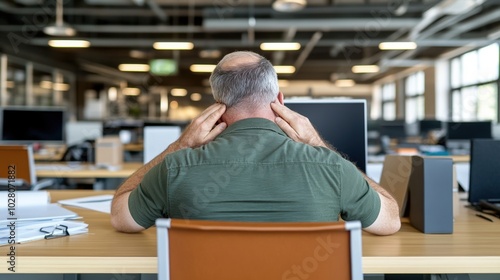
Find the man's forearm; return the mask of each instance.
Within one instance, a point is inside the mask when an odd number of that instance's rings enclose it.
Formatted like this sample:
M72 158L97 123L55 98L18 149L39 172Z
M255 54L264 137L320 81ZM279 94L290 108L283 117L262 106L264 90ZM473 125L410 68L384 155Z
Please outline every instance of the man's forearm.
M115 193L115 197L121 196L125 193L133 191L139 184L142 180L146 173L155 166L163 161L166 155L181 149L182 148L177 142L174 142L165 150L150 161L137 170L123 182Z

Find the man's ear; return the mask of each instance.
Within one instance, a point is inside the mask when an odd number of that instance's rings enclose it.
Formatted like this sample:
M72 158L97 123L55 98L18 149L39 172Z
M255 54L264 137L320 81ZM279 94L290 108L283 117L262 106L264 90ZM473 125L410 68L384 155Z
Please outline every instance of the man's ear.
M284 96L282 92L280 91L277 96L277 101L282 105L284 105Z

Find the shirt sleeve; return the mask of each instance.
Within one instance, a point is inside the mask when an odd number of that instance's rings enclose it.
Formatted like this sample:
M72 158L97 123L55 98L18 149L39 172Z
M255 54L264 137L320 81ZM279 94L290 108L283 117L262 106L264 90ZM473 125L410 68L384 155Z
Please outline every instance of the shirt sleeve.
M358 220L361 222L363 229L369 226L377 219L381 206L380 198L377 192L372 188L369 185L360 171L349 161L346 160L342 166L341 183L341 215L342 219L347 221L352 220Z
M167 185L167 171L166 164L163 162L150 169L145 175L137 188L132 191L128 199L129 210L134 220L140 225L145 228L149 228L155 224L156 219L167 216L166 191Z

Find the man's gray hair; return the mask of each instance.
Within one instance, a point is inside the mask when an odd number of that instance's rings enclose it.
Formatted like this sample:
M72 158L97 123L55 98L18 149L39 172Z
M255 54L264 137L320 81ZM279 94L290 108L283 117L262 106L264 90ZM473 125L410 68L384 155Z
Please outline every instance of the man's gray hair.
M225 55L217 65L210 77L210 82L214 99L218 102L222 103L229 107L235 106L244 100L252 105L267 104L271 103L276 97L279 92L278 80L276 72L270 61L258 54L248 51L238 51ZM242 58L242 61L238 62L238 58Z

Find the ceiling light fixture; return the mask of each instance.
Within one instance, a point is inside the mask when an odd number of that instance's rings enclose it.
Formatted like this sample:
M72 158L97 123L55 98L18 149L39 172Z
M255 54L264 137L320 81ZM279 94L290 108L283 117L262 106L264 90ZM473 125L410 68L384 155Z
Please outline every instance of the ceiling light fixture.
M117 67L120 71L129 72L147 72L150 70L150 66L147 64L121 64Z
M58 91L68 91L70 89L70 85L66 83L53 83L52 86L53 90Z
M182 97L187 95L187 90L183 88L172 88L171 91L171 95L174 96L178 97Z
M148 56L146 52L138 50L132 50L130 51L129 52L129 56L133 58L140 59L144 59L148 57L146 56Z
M379 45L379 49L382 50L410 50L415 49L417 48L417 44L414 42L381 42Z
M153 48L157 50L190 50L194 48L194 44L190 42L156 42L153 44Z
M200 101L202 99L202 95L199 93L193 93L190 95L190 99L193 101Z
M195 72L203 72L208 73L206 72L211 72L215 69L216 65L212 64L192 64L190 67L190 71Z
M351 87L355 85L355 81L352 79L339 79L335 81L335 86L340 87Z
M49 40L48 43L49 46L57 48L86 48L90 46L90 42L85 40Z
M298 11L302 9L306 6L307 2L306 0L276 0L272 5L273 9L280 12L294 12Z
M129 87L125 88L123 88L122 91L123 94L129 96L138 96L141 92L139 88Z
M40 81L39 86L40 88L47 89L52 89L52 83L53 85L52 81L45 80L41 80L43 81Z
M52 36L73 36L76 34L76 30L63 22L63 0L57 0L56 9L56 20L55 24L46 26L43 30L45 34Z
M204 49L206 50L202 50L199 52L199 56L202 58L219 58L221 55L221 51L217 49Z
M277 74L291 74L295 72L295 67L290 65L281 65L277 66L274 66L274 68Z
M380 68L376 65L355 65L351 69L353 73L375 73L379 72Z
M260 45L260 49L266 51L286 51L299 50L301 47L300 43L294 42L269 42L265 43L261 43Z

